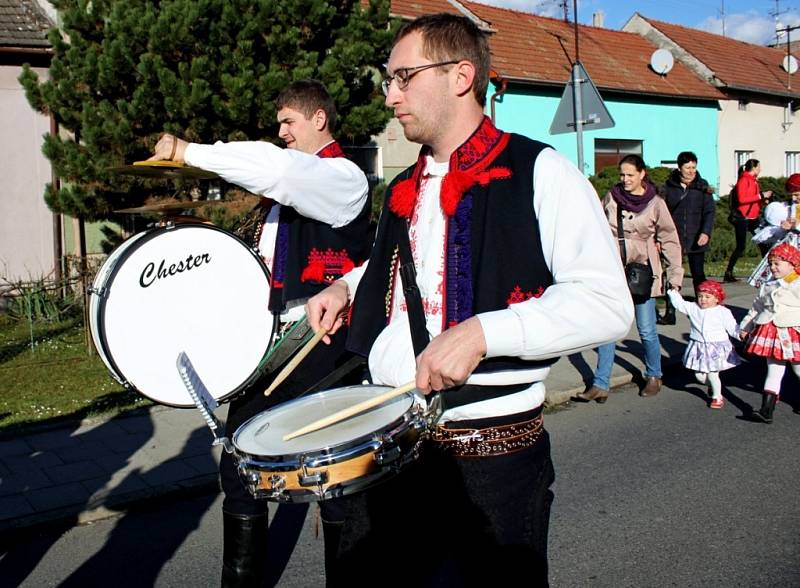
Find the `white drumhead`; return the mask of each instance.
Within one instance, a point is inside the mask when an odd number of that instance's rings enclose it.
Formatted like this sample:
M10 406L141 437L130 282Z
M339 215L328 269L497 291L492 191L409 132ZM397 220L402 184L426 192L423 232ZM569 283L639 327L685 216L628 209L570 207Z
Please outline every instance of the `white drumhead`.
M350 442L380 430L406 413L415 401L414 395L410 393L397 397L363 413L331 426L284 442L283 437L313 422L385 392L391 388L379 386L352 386L325 391L283 404L257 415L239 427L233 437L233 443L240 451L257 456L282 456L313 452Z
M194 406L176 369L176 359L181 350L186 353L213 397L221 399L235 392L251 378L268 348L272 319L269 309L269 275L263 263L243 242L228 233L207 225L182 224L173 227L156 229L128 240L108 258L95 282L93 297L90 316L95 343L114 372L143 394L160 403L176 406Z

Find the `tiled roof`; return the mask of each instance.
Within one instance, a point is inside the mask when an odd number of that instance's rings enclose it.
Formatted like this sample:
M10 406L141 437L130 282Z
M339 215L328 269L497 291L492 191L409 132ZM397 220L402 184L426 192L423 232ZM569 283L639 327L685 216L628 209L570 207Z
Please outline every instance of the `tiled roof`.
M38 5L35 0L0 0L0 47L26 48L31 47L51 47L47 38L47 32L53 25Z
M787 93L787 72L781 68L781 63L786 54L784 49L762 46L748 43L702 31L655 20L638 15L711 70L722 85L735 89L741 89L783 94ZM800 90L800 77L795 73L792 77L793 94Z
M464 0L464 5L498 32L489 39L493 54L493 67L506 77L562 84L569 78L570 60L574 55L574 25L563 21L505 9L492 7ZM634 34L588 26L579 26L580 58L591 78L599 88L628 92L697 98L720 99L721 94L681 64L677 64L666 76L657 75L649 66L650 58L656 48L644 38Z
M539 84L563 86L569 78L574 50L574 29L572 24L523 12L494 7L465 0L459 3L470 12L485 22L494 32L490 38L493 68L506 79ZM661 76L650 70L649 59L656 47L642 37L635 34L581 25L579 29L580 53L581 62L598 88L623 92L687 98L719 99L724 96L715 88L701 79L682 64L676 63L669 75ZM446 0L392 0L392 14L412 17L439 11L459 13L458 9Z

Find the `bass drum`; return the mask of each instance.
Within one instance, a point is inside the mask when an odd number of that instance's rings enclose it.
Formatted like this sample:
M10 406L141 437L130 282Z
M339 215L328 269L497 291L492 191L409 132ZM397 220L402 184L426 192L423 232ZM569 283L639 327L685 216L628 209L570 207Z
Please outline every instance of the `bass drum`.
M206 224L179 224L154 229L135 235L114 250L99 271L91 289L89 316L92 337L99 354L115 379L158 403L178 407L194 407L193 403L176 368L178 353L185 352L212 396L221 401L237 393L257 377L262 360L269 349L273 318L269 310L270 274L260 257L240 239L221 229Z

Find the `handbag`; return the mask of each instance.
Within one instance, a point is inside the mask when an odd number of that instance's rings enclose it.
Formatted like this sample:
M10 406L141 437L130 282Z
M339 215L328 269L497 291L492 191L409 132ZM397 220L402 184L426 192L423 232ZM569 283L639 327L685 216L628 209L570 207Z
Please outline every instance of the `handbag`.
M625 269L626 280L631 294L639 298L650 298L652 289L653 282L655 277L649 264L644 264L636 262L626 263L627 256L624 235L622 210L618 203L617 207L618 233L618 238L622 262Z

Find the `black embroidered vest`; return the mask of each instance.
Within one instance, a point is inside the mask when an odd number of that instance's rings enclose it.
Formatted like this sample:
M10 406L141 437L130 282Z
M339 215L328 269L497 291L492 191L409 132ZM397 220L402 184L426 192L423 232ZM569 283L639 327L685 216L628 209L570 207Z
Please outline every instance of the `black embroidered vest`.
M357 217L345 226L334 228L323 222L302 216L290 207L281 206L275 248L271 270L272 280L269 307L272 312L282 312L290 301L306 299L316 294L356 266L361 265L368 256L370 245L369 221L371 209L371 199L368 194L365 204ZM253 228L246 232L240 232L240 236L254 247L258 246L264 221L274 203L266 199L250 213L258 219L257 223L249 223ZM320 157L346 157L338 142L333 142L316 154Z
M443 330L479 313L507 308L511 304L538 297L554 282L544 258L538 224L533 207L533 169L537 156L547 145L521 136L500 132L485 118L475 134L452 155L449 172L442 182L442 209L454 211L447 218ZM389 186L369 264L356 292L351 311L347 349L366 357L375 340L388 322L397 264L396 245L391 237L397 223L407 224L407 219L397 213L410 215L414 204L391 202L397 195L399 199L415 198L425 153L424 149L418 163L399 175ZM557 360L531 361L513 357L497 357L482 361L475 372L486 372L533 368L552 364ZM448 189L447 180L453 169L461 172Z

